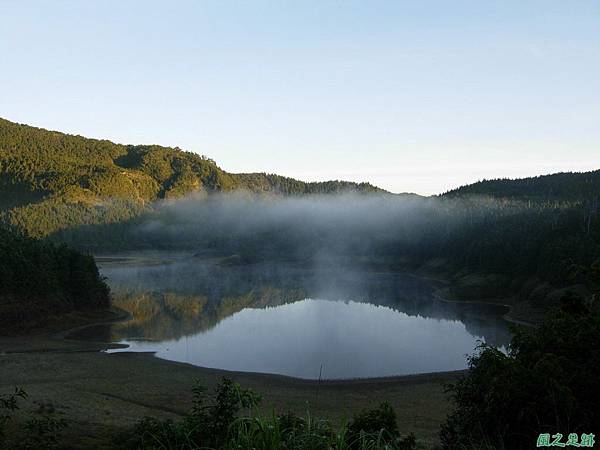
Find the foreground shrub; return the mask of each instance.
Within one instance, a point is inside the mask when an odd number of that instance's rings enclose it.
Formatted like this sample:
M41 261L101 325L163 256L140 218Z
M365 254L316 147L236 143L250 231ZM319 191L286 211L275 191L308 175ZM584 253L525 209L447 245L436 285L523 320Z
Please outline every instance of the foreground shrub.
M411 434L403 439L401 439L397 424L397 419L395 411L389 403L384 402L377 408L369 410L365 410L355 416L348 426L348 438L353 448L362 448L363 442L377 436L377 441L401 450L409 450L415 448L416 444L415 437Z
M15 423L11 434L7 433L7 424L15 419L15 413L20 409L19 402L27 399L27 394L22 388L16 387L12 393L7 395L0 395L0 449L10 449L14 450L21 449L34 449L39 450L54 449L58 447L58 442L61 435L61 431L67 426L67 422L63 419L58 419L51 415L46 414L39 416L32 416L22 423Z
M223 378L216 388L212 396L208 396L206 388L198 383L192 388L193 404L191 411L182 422L161 421L151 417L145 417L136 425L133 435L128 441L128 447L138 449L180 449L213 448L224 448L229 434L229 430L243 408L249 410L258 404L260 397L249 389L242 389L240 385L227 378Z
M27 395L23 389L16 387L13 393L5 395L0 395L0 448L4 448L6 439L6 427L8 423L13 417L14 413L19 409L18 403L19 399L26 399Z
M573 296L566 296L562 301L562 306L547 317L542 326L535 329L516 328L508 355L482 344L478 352L470 357L468 373L448 389L456 408L442 428L441 437L443 448L448 450L477 448L524 449L535 447L537 436L541 433L581 434L594 432L600 422L600 389L597 384L600 379L600 305L588 304Z
M308 412L305 418L290 413L278 415L274 413L269 417L261 417L253 411L260 399L258 395L224 377L211 396L207 395L205 388L198 384L193 389L193 406L189 415L182 422L162 421L152 418L145 418L138 423L128 443L128 448L141 449L187 450L204 449L247 450L251 449L264 450L410 450L417 448L413 434L401 439L397 426L395 411L385 402L376 409L366 410L355 416L349 424L343 424L338 431L333 429L329 421L313 418Z

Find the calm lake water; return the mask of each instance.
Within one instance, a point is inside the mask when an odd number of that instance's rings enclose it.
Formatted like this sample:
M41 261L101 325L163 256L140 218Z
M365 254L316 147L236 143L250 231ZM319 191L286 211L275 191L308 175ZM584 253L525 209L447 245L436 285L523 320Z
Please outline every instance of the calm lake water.
M79 338L91 338L123 343L130 346L123 351L154 351L158 357L208 367L240 371L264 372L314 379L320 376L331 379L387 376L466 368L465 355L472 352L478 340L503 348L510 340L505 321L501 317L505 308L482 305L463 305L441 302L432 295L436 287L429 281L405 274L367 272L331 264L308 265L304 267L292 264L229 265L222 261L179 256L166 258L100 260L101 271L108 278L118 306L132 313L132 320L108 326L96 326L79 333Z

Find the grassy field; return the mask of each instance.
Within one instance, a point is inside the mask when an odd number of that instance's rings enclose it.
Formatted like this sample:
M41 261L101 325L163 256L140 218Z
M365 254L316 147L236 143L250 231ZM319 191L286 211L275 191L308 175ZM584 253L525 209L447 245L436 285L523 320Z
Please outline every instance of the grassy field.
M67 419L70 425L66 432L67 438L73 448L112 448L111 438L131 426L140 418L147 415L164 418L177 418L186 412L191 404L190 388L197 379L213 387L222 376L226 376L262 394L261 410L269 414L273 407L280 412L291 411L303 414L309 409L314 416L325 417L337 423L363 408L376 406L384 400L389 401L397 411L400 428L403 433L414 432L420 442L429 448L437 442L437 432L450 407L443 392L443 384L454 379L460 372L450 372L386 378L320 382L273 375L215 370L162 360L144 353L118 353L110 354L97 351L102 345L86 342L65 340L62 333L48 333L36 336L0 338L0 392L7 393L16 385L23 386L30 396L23 406L31 411L54 411L57 416Z

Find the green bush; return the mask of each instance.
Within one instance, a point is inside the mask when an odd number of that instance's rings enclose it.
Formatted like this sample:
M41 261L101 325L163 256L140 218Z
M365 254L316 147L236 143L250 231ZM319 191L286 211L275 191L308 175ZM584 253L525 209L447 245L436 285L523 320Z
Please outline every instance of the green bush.
M441 437L443 448L448 450L478 448L482 445L502 449L528 449L533 447L540 433L562 433L565 437L570 433L589 433L594 431L600 422L600 390L597 385L600 375L600 305L587 304L577 297L568 295L563 298L561 308L551 313L539 328L516 328L508 355L486 345L481 345L478 352L470 357L468 373L455 384L447 387L456 408L442 428Z
M129 449L171 449L184 450L207 449L242 450L254 449L263 450L415 450L416 444L413 434L401 439L397 426L395 413L387 402L375 409L363 411L353 419L349 425L344 424L336 431L327 420L313 418L308 412L305 418L290 413L278 415L274 413L269 417L262 417L253 410L260 400L256 394L224 377L211 396L207 396L205 388L198 384L193 388L193 408L182 422L162 421L152 418L144 418L136 426L127 443Z
M0 450L28 450L32 449L41 450L49 450L57 448L61 432L68 424L66 420L57 418L50 414L44 414L40 416L29 414L29 417L23 423L15 423L9 436L6 429L8 422L15 421L14 415L20 409L19 402L28 399L27 393L22 388L16 387L12 393L7 395L0 395Z
M404 438L401 438L398 428L396 414L391 405L384 401L378 408L363 411L355 416L348 426L348 438L353 448L363 448L362 444L364 440L377 436L380 441L386 445L390 445L397 449L404 450L410 450L416 447L416 441L414 435L411 434Z
M238 384L227 378L223 378L215 389L213 395L208 396L205 387L198 383L192 388L193 404L191 411L182 422L176 423L172 421L159 421L153 418L147 417L143 419L136 425L133 435L129 440L129 446L136 449L141 448L182 449L211 448L223 448L227 440L230 428L242 409L251 409L259 403L260 397L251 390L241 388Z
M0 395L0 449L4 447L6 436L6 426L13 416L15 411L19 409L18 404L19 399L26 399L27 395L23 389L16 387L13 393L6 395Z

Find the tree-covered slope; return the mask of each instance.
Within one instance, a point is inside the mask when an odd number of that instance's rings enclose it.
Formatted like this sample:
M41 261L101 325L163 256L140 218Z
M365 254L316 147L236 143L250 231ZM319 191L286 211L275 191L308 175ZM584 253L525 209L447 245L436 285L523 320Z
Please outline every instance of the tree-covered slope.
M372 193L381 193L386 192L381 189L368 183L358 183L336 180L321 182L304 182L295 179L274 174L258 173L242 173L234 175L239 184L244 188L254 192L273 192L284 195L327 194L345 192Z
M16 226L34 236L44 236L72 226L118 222L130 219L140 214L147 204L157 200L178 197L194 192L212 193L240 189L286 195L340 192L348 190L363 192L383 192L377 188L366 183L360 184L336 181L317 183L305 183L289 178L266 174L230 174L221 169L209 158L175 148L152 145L125 145L45 130L0 119L0 210L4 221Z
M531 319L532 308L543 310L558 301L562 291L568 287L582 296L599 290L600 284L600 170L587 172L563 173L520 179L506 179L486 180L450 191L440 196L441 201L466 203L469 209L469 222L463 225L441 253L457 268L457 281L451 289L457 298L477 298L501 295L526 300L531 308L520 316Z
M26 237L7 228L0 227L0 334L31 328L46 321L48 317L55 316L68 312L104 309L110 305L109 289L102 279L92 256L81 253L68 247Z
M506 179L484 180L449 191L442 196L447 197L462 197L474 195L487 196L502 199L519 200L527 202L548 203L581 204L585 202L598 202L600 198L600 170L586 172L562 173L519 179Z

